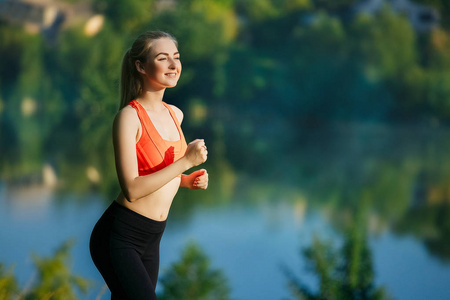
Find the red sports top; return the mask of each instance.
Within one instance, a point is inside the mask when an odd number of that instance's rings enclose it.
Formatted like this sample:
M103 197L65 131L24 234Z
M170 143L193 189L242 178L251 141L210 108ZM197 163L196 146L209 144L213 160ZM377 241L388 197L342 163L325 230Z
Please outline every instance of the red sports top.
M138 167L139 176L150 174L162 169L184 156L187 146L180 124L172 108L164 102L163 103L168 110L178 130L180 138L178 141L172 141L164 140L154 126L144 107L143 107L135 99L128 103L136 110L142 126L142 133L140 139L136 144L136 148Z

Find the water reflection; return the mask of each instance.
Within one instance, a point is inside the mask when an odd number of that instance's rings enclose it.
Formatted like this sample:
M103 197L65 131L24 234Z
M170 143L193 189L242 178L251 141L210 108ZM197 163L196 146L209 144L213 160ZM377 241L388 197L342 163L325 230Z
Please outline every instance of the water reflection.
M450 243L449 239L450 235L450 207L447 202L442 204L410 208L403 217L395 225L393 229L396 233L404 235L412 235L421 240L430 254L440 259L444 263L450 263Z
M391 299L384 287L377 287L375 283L375 276L372 258L372 252L368 244L367 217L367 212L363 203L359 209L351 215L352 221L348 228L344 231L342 246L338 249L334 246L332 242L324 240L317 236L314 237L312 244L305 248L302 253L308 264L308 270L318 277L319 287L312 290L294 275L293 271L285 266L285 272L288 279L289 286L295 299L305 300L324 299L357 299L378 300Z
M339 124L330 129L317 129L301 132L294 150L283 153L284 157L264 175L230 166L226 161L214 161L213 155L207 166L212 181L207 191L181 191L174 202L162 246L161 274L174 262L179 260L181 253L188 241L194 238L215 267L221 269L229 280L232 299L275 299L293 297L285 288L288 282L312 297L346 293L357 295L364 294L371 298L391 296L396 299L436 299L450 292L447 282L450 278L449 220L450 144L450 130L443 128L400 127L381 125ZM47 253L69 238L76 237L77 243L73 249L76 273L95 282L87 298L100 294L103 283L93 267L87 251L87 241L90 229L112 197L91 195L84 190L69 190L48 194L47 190L29 189L12 190L4 186L1 190L0 226L12 229L0 231L0 241L11 246L2 250L0 260L7 267L17 262L14 271L27 280L32 272L21 261L27 261L30 252ZM279 267L280 263L288 266L294 277L287 277ZM418 276L425 273L433 280L425 282ZM401 272L400 265L415 272ZM299 257L297 248L308 249ZM304 272L307 264L313 267L312 272ZM322 290L320 281L329 282ZM402 262L392 261L400 255ZM23 286L24 278L18 281ZM412 287L401 283L412 283Z
M326 208L339 213L331 216L342 220L347 210L357 208L361 201L367 201L369 208L377 222L375 230L382 230L401 219L412 206L418 208L417 203L423 208L449 202L448 182L450 182L450 142L448 138L450 134L449 129L435 129L415 127L400 127L373 125L343 126L330 130L305 133L302 138L306 143L299 149L297 156L296 186L305 192L309 203L321 209Z

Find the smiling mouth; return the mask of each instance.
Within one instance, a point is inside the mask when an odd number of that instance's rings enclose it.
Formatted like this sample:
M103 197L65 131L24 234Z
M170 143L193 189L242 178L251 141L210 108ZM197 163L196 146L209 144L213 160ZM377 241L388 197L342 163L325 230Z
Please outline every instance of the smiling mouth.
M175 73L166 73L165 75L171 78L176 78L177 74Z

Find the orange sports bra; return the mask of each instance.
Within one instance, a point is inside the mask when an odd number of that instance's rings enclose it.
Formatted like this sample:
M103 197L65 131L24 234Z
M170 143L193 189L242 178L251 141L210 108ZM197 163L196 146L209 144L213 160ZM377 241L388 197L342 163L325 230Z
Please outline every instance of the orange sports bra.
M178 120L172 108L164 102L163 103L168 110L178 130L180 137L179 141L172 141L164 140L154 126L144 107L135 100L133 100L128 104L136 110L142 126L142 133L140 139L136 144L136 148L138 167L139 176L150 174L162 169L183 157L187 149L187 145Z

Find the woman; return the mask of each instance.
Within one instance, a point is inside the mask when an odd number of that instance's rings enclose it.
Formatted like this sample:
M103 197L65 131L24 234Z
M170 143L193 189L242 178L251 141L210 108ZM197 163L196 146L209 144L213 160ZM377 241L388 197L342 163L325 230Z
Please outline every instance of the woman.
M183 117L182 111L176 107L163 102L164 89L176 86L181 70L180 56L175 38L166 32L152 31L139 36L125 55L123 59L121 81L121 105L113 126L113 140L116 168L121 189L121 193L109 207L94 227L90 242L90 249L92 258L111 291L111 299L156 299L155 291L159 267L159 246L171 204L180 186L192 189L206 189L208 185L208 173L203 169L187 175L181 173L206 161L207 151L204 140L198 139L186 145L183 133L180 127Z

